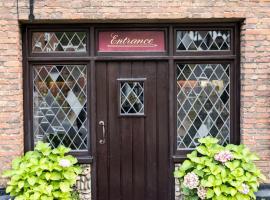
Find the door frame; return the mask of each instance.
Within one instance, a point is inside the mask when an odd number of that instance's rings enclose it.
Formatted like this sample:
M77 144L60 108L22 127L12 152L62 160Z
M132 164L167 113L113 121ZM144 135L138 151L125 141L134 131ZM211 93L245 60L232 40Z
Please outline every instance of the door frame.
M169 68L169 119L175 119L175 110L176 106L175 99L175 62L201 62L226 61L232 63L233 77L232 75L233 85L233 99L231 102L232 110L231 117L233 121L231 131L234 133L231 142L236 144L240 144L240 24L241 20L237 22L233 21L224 23L191 21L188 23L137 23L132 24L124 23L114 23L102 24L98 23L88 24L46 24L42 23L30 24L22 24L23 70L24 126L24 131L25 135L24 140L25 151L33 150L32 115L32 108L31 93L28 88L31 88L31 65L45 63L85 63L91 69L87 71L91 80L87 82L91 90L87 100L89 101L91 95L90 107L88 111L91 118L91 128L89 137L92 142L87 152L77 154L80 163L84 163L91 164L91 180L92 198L96 200L96 164L95 160L96 152L96 128L97 124L96 119L96 97L96 93L95 62L102 61L123 61L127 60L131 61L150 60L164 60L168 62ZM128 53L122 52L101 54L97 52L96 48L97 44L97 34L98 30L106 30L112 30L118 29L123 30L129 29L136 30L164 30L166 34L166 52L160 53L140 53L132 52ZM175 49L176 39L175 35L176 30L191 29L205 29L207 28L211 29L224 28L232 30L232 50L225 54L221 54L217 52L203 52L197 53L187 52L179 54ZM33 54L31 51L31 35L32 31L58 31L67 30L71 31L80 30L85 30L88 36L87 41L87 51L83 54L66 53L64 54L55 53L45 54ZM176 133L174 120L169 120L169 134L170 140L169 144L170 148L170 165L168 168L172 174L175 163L180 163L187 157L175 151L175 139ZM174 196L174 179L172 175L170 178L171 192L171 200Z

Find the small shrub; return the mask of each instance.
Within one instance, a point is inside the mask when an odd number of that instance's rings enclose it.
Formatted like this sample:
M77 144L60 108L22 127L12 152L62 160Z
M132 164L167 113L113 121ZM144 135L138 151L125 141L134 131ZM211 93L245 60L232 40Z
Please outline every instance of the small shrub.
M4 177L10 177L10 180L6 189L6 192L15 197L15 200L52 200L56 199L61 200L68 200L72 199L72 194L73 192L72 187L76 182L76 178L81 172L80 167L75 165L77 163L77 159L70 155L65 155L71 150L63 146L53 149L52 150L48 143L38 142L34 150L27 152L24 156L14 159L12 163L12 169L4 172Z
M234 145L230 144L225 147L218 144L218 140L211 137L200 138L199 141L200 145L191 153L187 155L187 159L183 163L174 173L175 177L178 178L181 184L181 189L185 200L212 199L213 200L245 200L256 199L254 194L258 189L260 179L266 179L261 173L259 169L255 166L254 161L259 159L256 155L252 153L243 145Z

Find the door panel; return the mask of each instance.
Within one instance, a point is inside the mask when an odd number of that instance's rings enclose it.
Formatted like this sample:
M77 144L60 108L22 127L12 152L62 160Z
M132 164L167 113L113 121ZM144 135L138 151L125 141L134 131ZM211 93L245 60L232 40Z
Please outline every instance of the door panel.
M168 108L168 66L167 62L158 62L143 61L139 62L96 62L97 97L97 121L105 121L106 139L105 145L98 142L102 137L102 129L98 124L97 131L97 199L100 200L167 200L169 195L169 178L170 174L169 165L169 153ZM145 78L144 85L144 115L126 116L120 115L120 87L119 78L133 79L138 78Z

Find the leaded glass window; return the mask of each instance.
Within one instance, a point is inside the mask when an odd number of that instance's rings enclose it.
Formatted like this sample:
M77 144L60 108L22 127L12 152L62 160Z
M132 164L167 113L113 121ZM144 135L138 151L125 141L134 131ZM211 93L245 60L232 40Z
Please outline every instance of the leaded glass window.
M61 144L74 150L87 150L88 135L87 124L87 98L86 79L87 81L86 65L38 65L33 67L33 124L34 142L41 141L49 142L53 148Z
M32 37L32 52L35 53L41 53L60 52L86 52L86 36L87 36L86 32L33 32Z
M144 114L144 82L142 81L121 81L120 84L120 114L123 115L140 115Z
M231 34L229 30L212 30L214 31L208 30L210 31L204 30L199 30L197 31L177 31L177 36L176 47L177 51L226 51L230 50L231 46L231 37L230 39Z
M177 94L177 150L183 150L192 149L197 146L198 138L204 137L209 135L220 139L222 144L227 144L230 140L230 64L177 64L176 68L177 84L176 82Z

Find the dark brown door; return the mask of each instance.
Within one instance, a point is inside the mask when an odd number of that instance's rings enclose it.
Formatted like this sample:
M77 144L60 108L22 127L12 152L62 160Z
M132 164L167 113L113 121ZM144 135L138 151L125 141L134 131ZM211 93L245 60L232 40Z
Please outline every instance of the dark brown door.
M97 118L97 152L96 156L97 164L96 168L97 178L97 200L169 200L169 178L170 174L169 165L169 141L168 118L168 66L167 62L144 61L140 62L100 62L96 63Z

